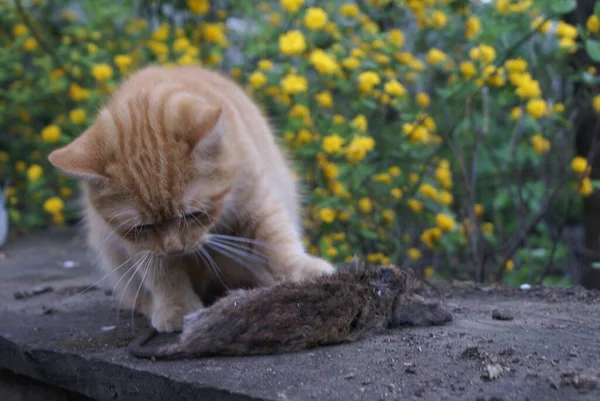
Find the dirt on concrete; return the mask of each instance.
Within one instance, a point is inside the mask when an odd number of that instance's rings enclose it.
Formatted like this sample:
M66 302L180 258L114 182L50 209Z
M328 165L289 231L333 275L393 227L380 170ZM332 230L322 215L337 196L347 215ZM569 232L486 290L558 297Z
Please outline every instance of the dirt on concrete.
M454 321L446 326L399 329L355 343L321 348L293 354L239 358L214 358L186 361L163 362L141 361L130 357L125 350L126 344L148 326L144 320L116 310L108 287L93 268L92 259L70 230L59 233L48 233L9 243L0 262L0 367L101 400L116 399L134 400L187 399L348 400L600 400L600 292L574 288L533 287L528 290L501 287L479 288L475 286L440 284L447 308L454 314ZM81 289L92 285L94 289L82 293ZM33 295L34 291L48 286L52 287ZM14 299L17 292L30 295Z

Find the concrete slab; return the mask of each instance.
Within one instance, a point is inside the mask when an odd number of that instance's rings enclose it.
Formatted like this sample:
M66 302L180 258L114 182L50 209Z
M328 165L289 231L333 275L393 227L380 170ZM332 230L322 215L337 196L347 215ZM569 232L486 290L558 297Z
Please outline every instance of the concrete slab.
M212 358L189 361L160 362L142 361L130 357L124 347L147 326L144 320L116 310L112 298L105 290L110 290L93 266L93 257L85 249L81 238L71 229L42 233L10 241L0 254L0 367L99 400L372 400L574 400L600 400L600 315L600 294L579 289L534 289L525 293L514 290L482 291L452 287L443 289L448 295L448 305L456 320L447 326L415 329L400 329L356 343L285 355L241 358ZM501 308L514 318L509 321L493 320L492 310ZM81 294L81 290L93 284L94 288Z

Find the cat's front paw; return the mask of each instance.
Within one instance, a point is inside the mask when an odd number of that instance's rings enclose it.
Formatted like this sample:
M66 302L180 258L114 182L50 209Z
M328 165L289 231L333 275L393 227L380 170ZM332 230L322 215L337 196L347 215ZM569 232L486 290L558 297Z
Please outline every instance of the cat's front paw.
M162 305L158 307L153 311L151 321L152 326L158 331L162 333L169 333L182 330L185 316L202 308L204 304L198 299L190 300L182 304L172 304Z
M330 263L323 259L315 256L305 255L293 268L291 278L294 281L300 281L311 280L325 275L329 275L335 272L335 268Z

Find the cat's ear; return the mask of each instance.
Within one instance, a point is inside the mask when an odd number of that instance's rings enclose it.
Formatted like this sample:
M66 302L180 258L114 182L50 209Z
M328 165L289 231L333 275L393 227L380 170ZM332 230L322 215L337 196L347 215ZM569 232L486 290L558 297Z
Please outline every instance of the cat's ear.
M84 133L69 144L50 153L48 157L51 164L65 173L76 178L92 181L104 179L103 172L103 164L102 150L92 142L89 133Z
M225 127L224 114L222 106L218 106L205 110L199 115L196 118L192 124L192 128L194 149L201 152L214 151L221 144L225 131Z

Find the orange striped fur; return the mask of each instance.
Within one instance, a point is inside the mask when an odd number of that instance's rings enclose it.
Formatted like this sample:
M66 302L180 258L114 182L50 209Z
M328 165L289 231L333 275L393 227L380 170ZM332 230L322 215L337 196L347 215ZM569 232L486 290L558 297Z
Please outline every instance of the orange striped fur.
M266 285L278 280L304 280L331 273L334 269L327 261L307 255L301 241L301 222L297 189L288 161L277 144L269 124L255 103L237 84L216 72L198 67L187 66L170 68L148 67L137 72L123 82L100 112L95 122L81 136L49 156L51 164L82 181L89 245L99 253L102 267L114 282L116 295L124 308L135 309L147 315L158 330L168 332L181 329L184 315L202 307L203 301L226 289ZM260 248L260 256L246 256L246 247Z

